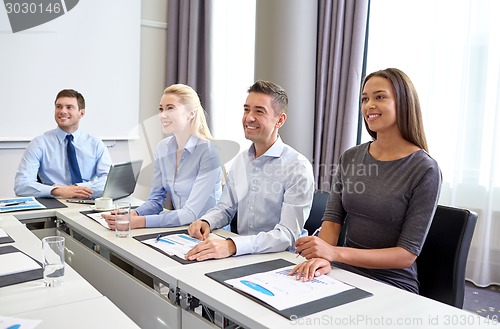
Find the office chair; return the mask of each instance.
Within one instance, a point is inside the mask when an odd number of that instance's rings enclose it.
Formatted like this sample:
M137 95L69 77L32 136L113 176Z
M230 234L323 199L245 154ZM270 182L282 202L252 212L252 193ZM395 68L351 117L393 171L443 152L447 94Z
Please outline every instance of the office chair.
M230 231L236 234L238 234L237 225L237 220L238 216L237 215L237 211L233 217L232 221L230 223Z
M330 192L324 191L316 190L313 197L313 201L309 217L308 218L305 223L304 228L308 231L308 235L312 235L316 229L320 227L322 222L323 215L325 211ZM231 232L237 233L237 212L236 212L230 224Z
M438 205L424 245L420 254L417 258L417 269L421 295L459 308L463 308L464 298L466 264L474 230L477 220L478 215L470 210Z
M323 216L326 208L326 204L329 198L330 192L324 191L316 190L313 197L313 201L309 217L306 221L304 227L308 232L309 236L313 234L315 230L321 226Z

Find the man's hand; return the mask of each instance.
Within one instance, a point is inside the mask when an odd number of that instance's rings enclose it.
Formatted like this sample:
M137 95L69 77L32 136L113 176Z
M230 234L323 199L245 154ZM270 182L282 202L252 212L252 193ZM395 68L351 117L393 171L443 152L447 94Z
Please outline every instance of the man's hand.
M74 198L85 199L90 197L91 196L93 192L90 188L82 186L73 185L69 186L54 184L55 189L52 189L51 194L56 197L67 198Z
M236 247L234 243L231 239L224 240L216 239L209 239L199 243L192 249L186 254L186 260L194 260L201 261L209 259L214 259L225 258L235 254L236 252Z
M204 241L208 238L209 235L211 230L209 225L206 221L202 220L196 220L189 225L188 230L188 234L193 237L199 240Z

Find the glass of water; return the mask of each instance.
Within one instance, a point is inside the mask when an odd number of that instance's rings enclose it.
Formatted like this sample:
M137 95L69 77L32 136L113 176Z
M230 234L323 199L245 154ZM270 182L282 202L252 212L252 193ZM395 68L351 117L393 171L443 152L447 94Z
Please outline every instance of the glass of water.
M115 226L115 236L121 238L125 238L130 237L130 221L131 217L130 216L131 204L128 202L116 202L115 205L115 213L116 217Z
M64 278L65 266L65 238L61 236L50 236L42 239L43 268L43 279L46 286L51 287L55 287L60 286L63 282Z

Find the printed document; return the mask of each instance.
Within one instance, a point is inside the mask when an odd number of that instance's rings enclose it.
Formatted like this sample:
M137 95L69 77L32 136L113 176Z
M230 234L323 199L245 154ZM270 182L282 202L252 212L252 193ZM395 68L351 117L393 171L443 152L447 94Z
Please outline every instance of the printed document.
M183 259L185 258L185 254L194 247L201 241L188 235L188 234L180 233L182 234L174 234L159 236L158 237L141 241L144 243L155 247L161 250L167 254L173 256L177 256ZM217 234L210 233L209 238L214 238L223 239L216 235Z
M37 320L18 318L0 316L0 329L9 329L13 328L28 329L32 329L38 326L38 325L43 320Z
M325 275L313 278L311 281L305 282L301 280L296 280L296 275L290 276L289 273L294 266L288 266L281 268L266 272L258 273L224 281L226 283L259 299L278 310L283 310L334 295L354 288L354 287Z
M106 228L109 229L109 227L106 221L101 215L104 214L111 214L111 212L109 211L104 211L106 212L101 212L89 213L85 215L87 216L98 222L100 224Z
M18 198L0 199L0 213L5 212L25 210L40 209L47 208L33 197L16 197Z
M41 268L41 266L35 261L32 258L21 252L11 252L13 253L0 254L0 276L4 276L17 273L25 272Z

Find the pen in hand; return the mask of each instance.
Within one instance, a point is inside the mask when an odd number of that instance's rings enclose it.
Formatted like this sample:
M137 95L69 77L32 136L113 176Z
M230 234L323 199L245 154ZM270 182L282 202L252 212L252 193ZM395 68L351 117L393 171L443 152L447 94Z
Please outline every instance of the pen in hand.
M321 229L321 227L320 227L316 229L311 236L317 236ZM299 252L296 257L296 258L300 257L298 256L301 255L301 253Z

